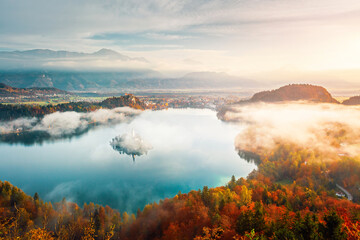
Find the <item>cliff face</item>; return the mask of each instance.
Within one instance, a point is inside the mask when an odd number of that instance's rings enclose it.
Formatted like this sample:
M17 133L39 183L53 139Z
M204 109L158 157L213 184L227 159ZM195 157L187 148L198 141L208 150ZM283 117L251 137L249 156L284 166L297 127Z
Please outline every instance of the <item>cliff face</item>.
M355 96L353 97L352 97L342 102L342 104L347 105L360 105L360 96Z
M338 103L325 88L318 86L311 85L305 84L291 84L293 85L288 85L275 90L267 91L260 92L255 94L249 101L253 102L261 101L266 102L293 101L304 100L315 102L332 103Z

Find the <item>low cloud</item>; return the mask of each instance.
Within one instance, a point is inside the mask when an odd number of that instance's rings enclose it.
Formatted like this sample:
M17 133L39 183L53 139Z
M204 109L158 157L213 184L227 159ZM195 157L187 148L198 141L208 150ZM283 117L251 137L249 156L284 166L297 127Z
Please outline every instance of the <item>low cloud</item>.
M334 104L315 104L303 102L296 102L294 103L259 103L243 105L235 105L225 111L221 116L224 120L235 122L243 127L242 132L235 138L235 147L239 150L255 151L264 150L271 150L279 143L290 143L302 146L308 149L315 149L330 154L355 156L360 154L360 107L353 107Z
M34 126L31 130L40 131L44 131L48 132L51 136L58 136L71 134L77 131L81 131L87 128L89 122L81 116L83 115L76 112L56 112L45 116L39 123Z
M16 132L17 130L24 129L32 128L35 123L36 125L37 119L35 118L21 118L12 121L2 122L0 122L0 133L3 134L9 133L12 132Z
M30 133L36 131L46 132L53 137L60 137L65 135L69 135L86 130L93 124L96 125L102 125L110 123L117 123L131 120L135 116L141 113L141 111L125 107L120 108L108 109L100 109L89 113L67 112L57 112L46 115L41 119L33 118L29 119L25 118L0 123L0 134L8 134L24 132Z
M64 182L54 186L50 192L44 195L44 201L60 202L65 197L67 201L78 203L81 207L83 203L87 203L94 202L103 206L108 205L111 207L121 211L121 212L126 211L129 213L135 213L138 208L142 209L147 203L157 201L164 197L163 191L162 187L156 186L149 183L137 184L131 181L113 182L108 183L95 181L93 182L78 180L76 181L72 181Z
M81 187L81 181L74 181L70 182L65 182L58 185L51 191L45 195L45 199L56 202L60 201L61 199L65 197L68 201L73 202L77 202L78 199L75 197L78 197L74 195L74 189Z
M134 158L132 159L135 160L135 154L136 156L140 156L146 154L147 154L148 151L152 149L152 148L151 144L146 141L142 139L140 135L134 132L134 130L133 129L132 133L126 133L120 136L114 137L110 143L110 144L113 148L115 150L122 154L125 154L130 155Z

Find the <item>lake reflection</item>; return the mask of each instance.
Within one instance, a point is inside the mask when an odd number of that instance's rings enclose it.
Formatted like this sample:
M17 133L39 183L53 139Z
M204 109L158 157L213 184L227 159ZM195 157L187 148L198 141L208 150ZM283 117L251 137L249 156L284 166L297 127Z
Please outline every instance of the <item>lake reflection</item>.
M240 158L234 148L234 140L239 131L238 127L218 120L214 111L208 110L186 109L171 109L160 111L145 111L131 122L110 126L96 128L76 138L60 140L32 146L0 144L1 180L7 180L32 195L37 191L45 201L59 201L64 197L81 205L85 202L93 202L104 205L108 205L121 211L135 212L139 208L143 208L146 204L167 197L172 197L180 191L187 192L193 189L197 190L205 185L213 187L225 184L233 174L237 177L246 176L256 166ZM137 157L134 164L131 156L121 155L112 148L109 143L113 137L132 131L133 129L151 144L153 148L148 154Z

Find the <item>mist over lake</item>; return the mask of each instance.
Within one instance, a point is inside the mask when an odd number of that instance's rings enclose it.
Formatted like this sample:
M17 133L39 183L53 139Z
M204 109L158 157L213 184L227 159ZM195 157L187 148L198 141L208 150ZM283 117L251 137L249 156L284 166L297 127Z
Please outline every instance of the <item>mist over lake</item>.
M237 177L244 177L255 168L254 164L248 163L239 157L234 147L234 140L239 131L239 126L234 125L220 121L216 116L216 112L210 110L188 109L171 109L160 111L145 111L130 122L109 126L104 126L93 129L86 133L77 137L27 146L20 144L13 144L1 143L0 147L2 167L0 171L3 180L9 181L20 188L26 193L32 195L37 191L44 201L60 201L64 197L81 205L91 202L112 207L124 211L135 212L138 208L142 209L146 204L175 196L179 191L184 192L200 189L204 186L214 187L224 185L233 174ZM148 153L140 156L136 156L134 163L132 155L120 154L109 143L114 137L134 131L153 147Z

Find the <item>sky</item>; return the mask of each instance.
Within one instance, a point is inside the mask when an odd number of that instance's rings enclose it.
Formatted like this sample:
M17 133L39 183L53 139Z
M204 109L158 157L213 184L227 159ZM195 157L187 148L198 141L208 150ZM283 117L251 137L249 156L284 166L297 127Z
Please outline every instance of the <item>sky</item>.
M5 51L15 50L44 49L91 52L97 51L102 48L108 48L132 57L144 57L149 61L153 70L173 74L195 71L204 71L225 72L232 75L251 77L262 79L280 79L323 78L333 80L357 81L360 74L360 1L356 0L178 0L109 0L105 1L85 0L64 0L60 1L50 0L0 0L0 50Z

